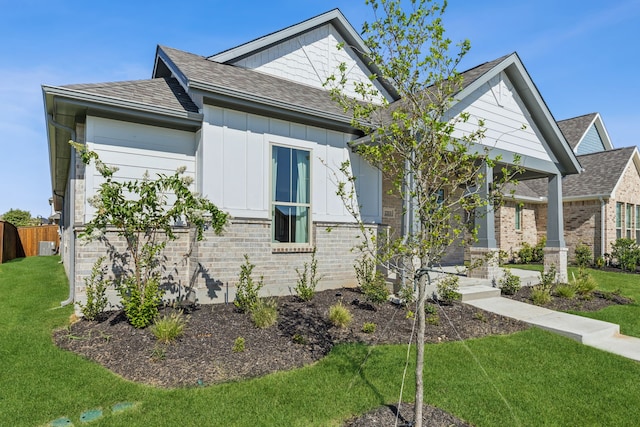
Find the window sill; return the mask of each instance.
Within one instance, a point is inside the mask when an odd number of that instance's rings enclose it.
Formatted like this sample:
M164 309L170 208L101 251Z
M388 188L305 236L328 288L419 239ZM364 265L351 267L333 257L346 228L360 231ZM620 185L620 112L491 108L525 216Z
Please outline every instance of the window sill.
M272 253L312 253L316 249L312 246L283 246L277 245L279 246L272 246Z

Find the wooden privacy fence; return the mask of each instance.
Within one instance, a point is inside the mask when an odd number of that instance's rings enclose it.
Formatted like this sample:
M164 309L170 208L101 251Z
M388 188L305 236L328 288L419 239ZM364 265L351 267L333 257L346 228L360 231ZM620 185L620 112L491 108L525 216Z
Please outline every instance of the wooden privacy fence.
M8 222L0 221L0 262L4 262L16 258L39 255L39 250L40 242L47 241L53 242L56 250L59 246L58 225L51 225L28 227L21 227L17 228Z
M0 221L0 263L3 263L12 259L25 256L21 243L17 228L13 224L4 221Z

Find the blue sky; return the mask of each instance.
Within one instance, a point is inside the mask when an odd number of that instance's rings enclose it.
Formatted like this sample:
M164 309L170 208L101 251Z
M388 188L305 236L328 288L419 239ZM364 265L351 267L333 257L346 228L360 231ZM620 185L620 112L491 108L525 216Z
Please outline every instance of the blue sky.
M2 157L0 163L0 214L12 208L27 209L34 216L49 216L50 177L41 84L60 85L150 78L156 45L161 44L202 55L210 55L338 7L358 31L364 20L372 20L371 9L361 0L292 0L246 1L192 0L187 2L99 0L90 1L64 0L56 2L36 0L0 0L0 140ZM599 1L549 0L525 1L501 0L469 1L451 0L444 18L447 35L454 41L470 39L472 47L460 71L512 52L517 51L555 118L559 120L599 111L615 147L638 145L640 140L636 127L640 122L640 87L637 76L640 69L640 0Z

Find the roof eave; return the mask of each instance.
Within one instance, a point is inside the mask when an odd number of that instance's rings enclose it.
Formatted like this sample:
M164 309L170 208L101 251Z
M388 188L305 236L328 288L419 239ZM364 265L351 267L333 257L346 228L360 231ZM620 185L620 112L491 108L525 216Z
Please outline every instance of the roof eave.
M351 133L358 133L351 125L351 117L296 105L269 98L257 96L250 93L233 90L226 87L220 86L205 82L191 80L189 89L201 92L204 98L225 103L251 107L256 110L272 112L278 112L282 116L287 116L293 118L303 118L307 121L312 121L317 124L321 123Z

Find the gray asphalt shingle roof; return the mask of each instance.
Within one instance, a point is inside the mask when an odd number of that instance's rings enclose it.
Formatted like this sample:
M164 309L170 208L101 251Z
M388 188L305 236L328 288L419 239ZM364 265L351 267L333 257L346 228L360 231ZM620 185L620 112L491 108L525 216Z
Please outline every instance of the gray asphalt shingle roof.
M254 98L305 108L337 115L344 116L347 122L350 118L336 102L332 100L329 93L325 90L297 83L252 70L216 62L201 56L168 47L160 46L160 48L190 82L197 82L236 92Z
M89 84L76 84L61 86L65 88L122 100L130 101L182 111L197 113L199 110L180 84L175 78L154 78L156 79L129 81L112 82Z
M600 195L611 195L617 183L624 172L625 168L632 156L635 147L622 148L578 156L577 157L585 171L578 175L568 175L563 178L563 197L584 197ZM547 197L547 179L535 179L521 182L516 189L516 195L529 196L533 193L539 197Z
M585 115L560 121L556 122L572 149L575 149L583 136L587 131L597 114L598 113L591 113Z

